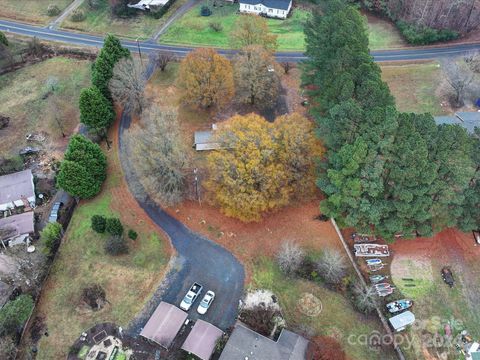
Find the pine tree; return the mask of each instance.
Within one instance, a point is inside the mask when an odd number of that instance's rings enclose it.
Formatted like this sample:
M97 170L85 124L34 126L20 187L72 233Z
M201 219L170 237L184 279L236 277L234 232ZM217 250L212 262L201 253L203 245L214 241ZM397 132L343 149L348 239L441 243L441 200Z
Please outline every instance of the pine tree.
M111 103L96 86L91 86L93 87L83 89L81 92L79 101L80 113L80 121L90 129L100 132L105 131L113 122L115 118L115 113Z

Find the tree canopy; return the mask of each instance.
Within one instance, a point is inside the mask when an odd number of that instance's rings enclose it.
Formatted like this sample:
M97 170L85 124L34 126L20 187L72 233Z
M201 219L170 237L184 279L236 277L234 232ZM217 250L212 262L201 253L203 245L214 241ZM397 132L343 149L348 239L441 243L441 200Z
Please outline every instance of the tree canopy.
M233 48L243 48L252 45L259 45L272 52L276 50L277 46L277 36L270 33L266 19L257 15L243 14L237 18L234 28L230 35L230 42Z
M214 151L208 156L209 178L205 184L211 195L214 202L218 204L226 215L237 218L243 221L259 221L263 213L276 209L288 203L292 198L294 193L300 194L299 188L309 182L308 178L312 175L313 163L312 155L314 151L315 143L313 133L308 121L299 115L291 115L280 119L279 123L270 123L260 116L252 113L245 116L234 116L221 126L216 135L218 142L222 145L222 149ZM308 184L303 190L308 192ZM311 176L310 184L314 183Z
M189 53L183 60L180 65L179 74L179 84L183 92L182 98L185 103L201 107L206 108L216 105L221 106L229 102L233 96L234 90L233 70L230 61L224 57L218 54L215 50L208 48L200 48Z
M453 125L437 126L431 114L401 114L396 110L393 98L387 86L382 80L379 68L369 54L368 39L363 19L357 9L341 0L328 0L323 3L323 13L315 12L305 26L308 59L303 68L303 81L312 100L311 112L317 123L317 133L327 148L327 154L321 162L317 184L327 197L319 205L325 215L336 218L340 225L354 227L363 232L373 232L388 238L401 234L408 237L418 235L428 236L448 226L461 226L465 231L480 227L480 218L473 220L478 211L478 196L466 197L478 187L478 160L472 149L478 145L461 126Z
M73 196L81 198L90 198L96 195L100 190L102 184L106 177L106 167L107 165L106 158L99 146L81 135L74 135L70 140L69 144L65 153L64 160L61 164L57 179L58 186L66 191Z
M80 121L90 129L97 131L103 131L111 125L115 119L115 113L111 103L96 86L93 86L88 88L82 89L79 100L80 114Z

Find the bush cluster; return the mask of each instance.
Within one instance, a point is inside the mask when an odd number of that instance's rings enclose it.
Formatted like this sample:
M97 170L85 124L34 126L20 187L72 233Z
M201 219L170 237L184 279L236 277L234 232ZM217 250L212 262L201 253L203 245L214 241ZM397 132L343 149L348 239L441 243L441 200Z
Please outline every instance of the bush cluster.
M71 21L76 22L81 22L85 20L86 16L83 10L79 9L75 9L70 17Z
M24 324L28 318L34 306L33 299L28 295L21 295L13 301L9 301L0 311L0 336L11 335L15 334Z
M424 26L417 26L413 24L408 23L404 21L398 21L396 24L399 30L404 37L408 43L416 45L425 45L429 44L457 39L459 37L459 33L455 31L447 29L442 29L440 30L431 28Z
M201 7L200 15L203 16L210 16L212 13L211 9L207 6L205 5Z
M104 247L105 251L107 254L115 256L120 255L127 254L129 250L124 238L121 236L115 235L111 235L107 240Z
M106 219L106 224L105 231L114 236L120 236L122 235L124 230L123 226L121 222L118 218L110 218Z
M58 6L54 4L50 4L47 9L47 15L50 16L56 16L60 14L61 12L61 11Z

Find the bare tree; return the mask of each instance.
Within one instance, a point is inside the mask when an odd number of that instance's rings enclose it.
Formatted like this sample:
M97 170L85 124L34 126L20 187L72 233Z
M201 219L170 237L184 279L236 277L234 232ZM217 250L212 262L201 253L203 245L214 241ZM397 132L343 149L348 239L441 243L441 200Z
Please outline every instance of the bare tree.
M115 66L113 72L113 76L109 83L109 87L113 96L114 100L123 105L128 112L139 114L142 112L145 105L145 101L144 90L147 82L145 73L145 69L142 64L136 61L132 58L121 58Z
M181 138L180 129L176 113L172 111L162 110L156 107L152 107L144 111L139 125L131 130L131 135L128 139L128 144L131 151L131 161L139 174L140 180L146 191L156 200L165 205L171 205L183 200L185 187L185 169L189 166L189 161L184 143Z
M346 275L348 267L345 257L338 250L330 248L326 248L322 253L317 263L317 268L319 272L320 276L322 276L327 283L335 284L339 284Z
M460 107L464 105L465 92L466 90L473 80L474 76L472 72L464 62L460 64L454 59L452 59L444 62L444 70L446 77L447 82L454 91L454 95L452 99L452 106L456 107Z
M464 56L464 60L470 70L477 74L480 74L480 53L476 51L473 51L468 53Z
M165 70L167 66L170 62L175 61L175 57L172 53L164 51L160 51L158 52L153 54L153 59L155 63L162 72L165 71Z
M372 286L363 287L361 284L358 283L354 285L353 290L354 300L354 304L357 310L363 313L368 313L372 312L375 308L377 304L377 297L375 288Z
M296 243L292 241L284 241L281 246L276 256L277 262L281 270L287 275L291 275L298 271L305 257L305 253L300 246Z

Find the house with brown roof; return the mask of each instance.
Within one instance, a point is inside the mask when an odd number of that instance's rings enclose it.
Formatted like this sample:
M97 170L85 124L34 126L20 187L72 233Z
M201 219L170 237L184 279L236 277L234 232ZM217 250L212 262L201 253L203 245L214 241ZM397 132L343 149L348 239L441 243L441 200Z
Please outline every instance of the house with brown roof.
M0 242L5 246L11 246L28 243L28 239L34 232L34 211L30 211L19 214L3 218L0 218Z

